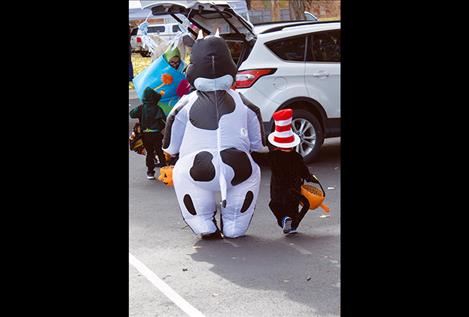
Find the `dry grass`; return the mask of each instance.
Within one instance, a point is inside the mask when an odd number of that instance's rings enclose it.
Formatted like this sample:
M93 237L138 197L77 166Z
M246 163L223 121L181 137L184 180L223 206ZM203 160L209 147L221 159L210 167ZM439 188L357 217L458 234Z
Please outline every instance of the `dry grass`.
M319 21L332 21L339 20L340 22L340 17L328 17L326 18L319 18Z
M134 72L134 76L136 76L148 66L151 62L151 57L143 57L138 53L133 53L131 57ZM133 89L133 83L129 83L129 89Z

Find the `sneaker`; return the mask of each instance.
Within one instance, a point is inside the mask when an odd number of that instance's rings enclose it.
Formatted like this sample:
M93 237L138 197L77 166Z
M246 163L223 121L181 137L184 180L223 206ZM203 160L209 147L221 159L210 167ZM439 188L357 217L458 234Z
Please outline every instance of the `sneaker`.
M282 223L283 233L286 234L291 232L292 228L291 223L292 225L292 219L289 217L287 216L282 219Z
M155 177L154 175L156 174L153 172L147 172L147 179L151 180L156 178Z
M206 240L212 240L223 239L223 237L220 231L217 229L215 232L206 234L201 234L201 239Z

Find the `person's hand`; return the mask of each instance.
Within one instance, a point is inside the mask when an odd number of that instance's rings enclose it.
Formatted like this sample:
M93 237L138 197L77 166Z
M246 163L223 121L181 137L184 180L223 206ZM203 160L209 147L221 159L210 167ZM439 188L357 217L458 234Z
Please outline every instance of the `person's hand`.
M168 152L163 151L165 158L166 162L170 162L169 161L171 158L171 154L167 153Z
M262 153L269 153L269 148L268 146L264 146L260 149L253 152Z

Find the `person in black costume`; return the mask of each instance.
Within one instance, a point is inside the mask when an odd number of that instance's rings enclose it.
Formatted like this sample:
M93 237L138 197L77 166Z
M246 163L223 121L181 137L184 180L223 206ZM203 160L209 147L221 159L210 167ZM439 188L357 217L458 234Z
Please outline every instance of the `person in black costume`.
M300 137L291 131L292 109L285 109L274 113L273 117L275 121L276 128L268 137L269 142L273 145L269 154L271 170L270 195L271 199L269 205L270 208L277 220L278 225L283 228L283 232L286 234L296 233L298 225L309 208L309 203L307 199L300 194L302 184L306 181L312 181L313 177L305 164L301 155L294 150L294 147L300 143ZM303 207L301 211L297 211L301 200Z

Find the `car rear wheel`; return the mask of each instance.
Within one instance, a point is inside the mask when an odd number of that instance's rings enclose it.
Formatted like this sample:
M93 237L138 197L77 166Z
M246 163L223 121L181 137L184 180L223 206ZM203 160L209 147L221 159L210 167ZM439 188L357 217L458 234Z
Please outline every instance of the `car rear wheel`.
M297 152L303 156L304 161L308 163L313 161L317 156L320 148L324 141L324 134L321 126L317 118L309 112L305 110L301 109L295 109L293 113L292 126L292 130L299 136L301 141L295 148Z

